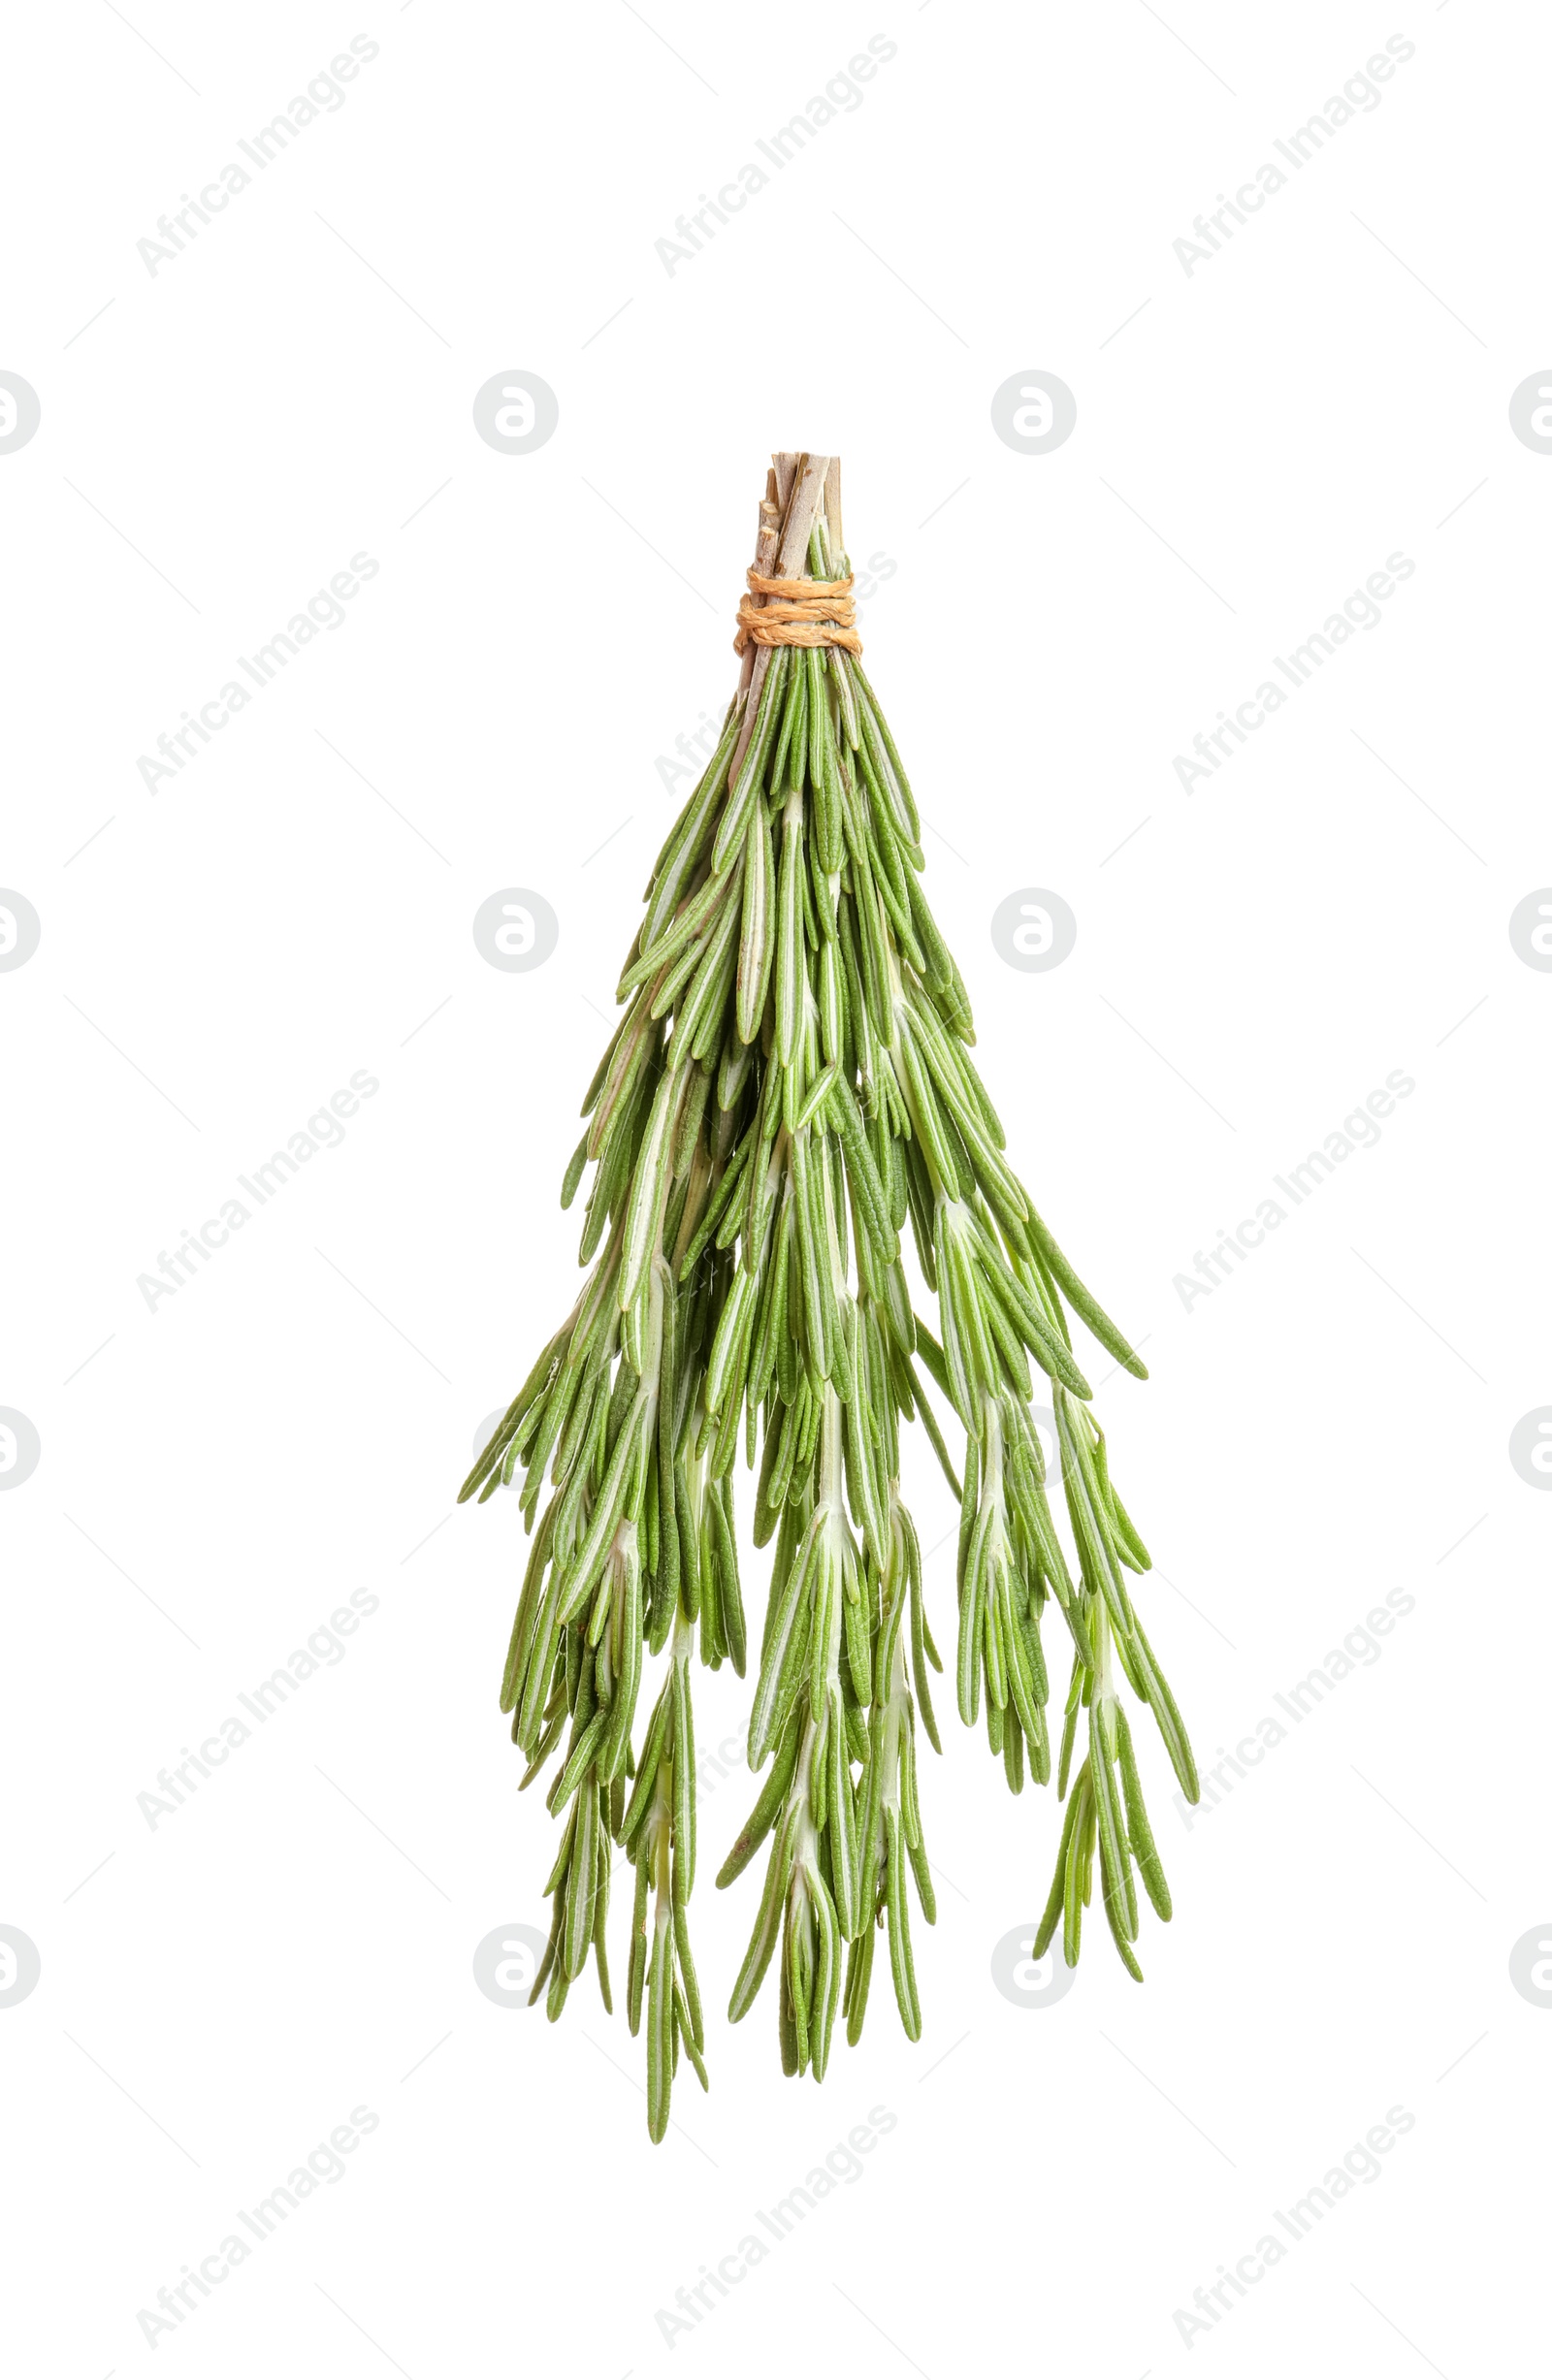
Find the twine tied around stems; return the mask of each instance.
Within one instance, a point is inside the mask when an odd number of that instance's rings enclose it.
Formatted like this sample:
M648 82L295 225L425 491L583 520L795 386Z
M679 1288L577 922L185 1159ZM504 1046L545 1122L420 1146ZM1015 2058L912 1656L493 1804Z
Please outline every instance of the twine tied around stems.
M857 656L862 652L861 639L855 626L856 608L851 594L855 581L852 575L836 580L768 577L750 567L746 576L751 593L739 601L734 651L741 655L747 645L815 647L836 645Z

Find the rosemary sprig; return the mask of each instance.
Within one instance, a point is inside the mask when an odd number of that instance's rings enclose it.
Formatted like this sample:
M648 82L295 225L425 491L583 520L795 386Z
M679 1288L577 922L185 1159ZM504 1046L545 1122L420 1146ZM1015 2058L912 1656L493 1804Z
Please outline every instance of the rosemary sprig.
M740 1445L755 1474L753 1537L775 1551L751 1706L748 1761L764 1781L716 1882L730 1885L769 1840L763 1885L728 2013L745 2015L774 1962L783 2068L824 2078L841 2008L849 2041L859 2039L881 1937L907 2037L922 2032L908 1902L936 1918L917 1779L919 1730L939 1750L927 1672L942 1667L927 1622L918 1537L901 1491L900 1425L919 1418L960 1505L954 1694L965 1724L981 1723L1015 1793L1052 1772L1042 1615L1054 1599L1072 1653L1056 1776L1065 1822L1036 1952L1060 1929L1075 1964L1098 1849L1101 1895L1116 1948L1133 1977L1142 1887L1161 1919L1172 1907L1147 1814L1123 1688L1151 1711L1183 1793L1198 1795L1190 1745L1131 1597L1149 1558L1116 1492L1068 1315L1136 1377L1147 1369L1073 1270L1007 1159L1004 1128L974 1064L970 998L924 898L918 808L899 754L850 637L763 643L757 601L741 614L753 640L713 757L661 852L617 991L625 1012L582 1105L586 1127L562 1182L567 1206L592 1167L579 1249L587 1282L469 1473L461 1501L524 1474L520 1505L534 1537L501 1689L529 1784L559 1754L548 1805L562 1823L548 1948L533 1988L555 2018L592 1952L609 2008L605 1929L615 1847L636 1871L626 2000L631 2031L647 2030L649 2132L662 2139L681 2050L705 2085L704 2021L687 1917L697 1864L692 1660L747 1668L731 1479ZM835 463L784 455L768 480L755 568L765 582L846 582ZM1036 1386L1056 1416L1069 1554L1052 1513L1031 1406ZM644 1730L636 1731L644 1652L667 1659ZM906 1226L938 1331L917 1316L901 1239ZM959 1477L922 1375L965 1434ZM797 612L835 623L834 597Z

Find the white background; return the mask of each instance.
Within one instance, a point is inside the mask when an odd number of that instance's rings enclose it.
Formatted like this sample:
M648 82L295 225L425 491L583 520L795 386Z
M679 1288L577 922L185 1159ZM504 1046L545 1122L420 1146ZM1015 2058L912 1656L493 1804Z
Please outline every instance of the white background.
M1550 1399L1543 1200L1548 980L1513 954L1508 915L1551 875L1542 728L1552 465L1511 434L1509 394L1545 367L1545 19L1530 8L1094 9L582 7L205 8L71 0L13 20L3 139L9 284L1 363L39 391L39 434L0 461L8 703L1 877L43 919L38 954L1 980L10 1249L0 1395L41 1432L37 1472L0 1502L4 1920L39 1946L39 1987L1 2012L10 2358L17 2371L404 2374L656 2371L1157 2370L1502 2372L1529 2353L1550 2016L1510 1985L1510 1949L1552 1914L1544 1822L1547 1503L1509 1465L1510 1428ZM882 1976L860 2048L838 2047L823 2093L780 2076L771 1988L738 2030L720 2017L759 1891L711 1884L754 1786L704 1770L695 1935L711 2016L709 2099L682 2072L666 2144L646 2140L642 2048L583 1982L558 2027L480 1996L470 1961L494 1928L542 1924L552 1831L495 1706L523 1546L515 1497L448 1518L475 1436L568 1304L577 1228L556 1198L651 859L674 813L654 761L731 690L730 626L772 447L840 452L851 551L896 565L863 612L867 658L928 820L928 890L976 1001L982 1064L1040 1206L1153 1368L1102 1389L1116 1474L1159 1564L1142 1606L1207 1768L1393 1590L1416 1607L1272 1756L1186 1830L1155 1741L1143 1753L1177 1918L1145 1926L1139 1990L1097 1931L1065 1999L1020 2008L994 1987L992 1950L1043 1906L1060 1819L1052 1790L1015 1800L940 1692L946 1751L922 1781L940 1923L917 1929L925 2038L906 2045ZM381 565L345 616L154 795L135 765L360 551ZM1381 616L1189 796L1171 763L1398 551L1416 564ZM328 1149L154 1313L135 1283L361 1068L381 1086ZM154 276L135 246L360 32L380 53L289 150ZM1186 1310L1173 1282L1396 1069L1416 1091L1231 1280ZM1171 245L1399 32L1416 54L1223 250L1187 276ZM136 1800L356 1590L379 1607L288 1706L154 1830ZM273 2238L152 2350L136 2319L360 2105L379 2126ZM896 2118L861 2170L670 2350L654 2318L877 2107ZM802 155L671 276L653 247L879 32L898 51ZM1398 2105L1414 2126L1300 2246L1187 2347L1173 2316ZM1059 890L1080 923L1064 966L1016 974L990 946L994 907L1024 885ZM470 938L477 904L512 884L542 891L561 922L547 966L500 974ZM1078 428L1055 453L1015 453L991 430L992 392L1034 368L1071 385ZM473 392L517 368L557 391L557 434L521 457L475 437ZM939 1642L953 1640L948 1497L922 1446L909 1470ZM728 1673L695 1684L701 1743L741 1734L743 1695Z

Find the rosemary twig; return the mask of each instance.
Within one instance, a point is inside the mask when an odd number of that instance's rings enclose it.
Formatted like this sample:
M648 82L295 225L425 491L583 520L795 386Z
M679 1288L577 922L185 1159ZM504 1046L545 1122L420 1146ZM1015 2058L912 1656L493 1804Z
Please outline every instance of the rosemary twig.
M728 2013L743 2016L774 1962L783 2067L824 2078L840 2011L854 2043L864 2023L876 1943L887 1942L895 2004L909 2039L922 2029L909 1909L936 1917L918 1783L918 1734L939 1748L928 1672L939 1667L901 1476L900 1425L919 1417L960 1506L954 1694L965 1724L982 1724L1014 1792L1053 1770L1042 1616L1055 1602L1072 1656L1056 1768L1065 1822L1036 1954L1056 1935L1075 1964L1095 1870L1116 1952L1138 1978L1139 1881L1160 1919L1172 1906L1146 1810L1125 1691L1150 1709L1183 1794L1198 1795L1189 1742L1132 1599L1150 1559L1115 1487L1068 1316L1139 1378L1147 1369L1074 1271L1009 1162L1003 1126L976 1069L969 994L925 901L918 812L906 770L832 595L795 613L824 622L807 642L762 642L760 598L745 607L752 643L713 757L661 852L618 990L625 1013L583 1102L586 1128L562 1183L567 1206L592 1167L580 1245L588 1281L477 1459L460 1500L524 1474L521 1507L533 1537L501 1689L528 1784L559 1756L547 1802L561 1823L549 1944L533 1989L555 2018L591 1956L610 2006L605 1931L614 1846L635 1869L626 2000L631 2031L646 2030L650 2134L662 2139L681 2051L705 2085L703 2011L688 1925L697 1857L692 1661L754 1669L748 1762L763 1781L716 1882L729 1886L768 1842L763 1885ZM755 564L762 579L844 585L848 577L834 459L782 455L768 480ZM776 1544L760 1643L747 1646L731 1480L741 1446L755 1473L753 1539ZM1031 1406L1036 1388L1056 1416L1066 1538L1051 1508ZM938 1328L918 1319L904 1255L906 1231ZM638 1726L644 1656L667 1659L646 1724ZM964 1435L962 1476L955 1472L933 1396Z

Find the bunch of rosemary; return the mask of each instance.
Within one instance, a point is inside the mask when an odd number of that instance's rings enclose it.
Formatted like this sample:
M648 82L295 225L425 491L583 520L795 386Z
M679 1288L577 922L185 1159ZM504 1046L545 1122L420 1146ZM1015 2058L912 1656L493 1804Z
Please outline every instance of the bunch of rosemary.
M534 1535L501 1693L531 1782L560 1753L547 1803L561 1822L548 1946L534 1987L555 2018L592 1952L607 2009L606 1917L616 1847L635 1868L626 1997L632 2033L646 2023L650 2136L662 2139L681 2051L705 2086L703 2011L687 1919L697 1861L692 1659L745 1673L747 1639L731 1493L739 1443L755 1467L753 1542L775 1547L749 1725L749 1766L766 1772L754 1809L716 1880L729 1885L769 1839L764 1883L728 2013L743 2016L776 1958L783 2069L824 2077L838 2013L858 2040L881 1932L906 2035L920 2037L909 1898L935 1918L918 1780L919 1733L940 1750L927 1673L941 1667L923 1601L921 1549L900 1487L900 1425L919 1417L960 1506L954 1692L966 1725L981 1720L1013 1791L1052 1770L1042 1615L1054 1602L1072 1653L1056 1767L1066 1818L1036 1956L1060 1925L1065 1960L1076 1963L1097 1849L1103 1914L1124 1966L1137 1978L1138 1878L1161 1918L1172 1907L1145 1808L1121 1682L1151 1711L1182 1791L1198 1797L1192 1752L1126 1584L1149 1559L1116 1491L1069 1332L1068 1309L1138 1378L1147 1369L1079 1279L1006 1160L1004 1129L973 1063L970 1000L922 893L919 817L904 767L858 657L834 458L780 455L768 478L750 596L739 608L743 673L711 762L662 850L617 992L626 1012L582 1104L587 1126L564 1176L563 1206L594 1167L580 1245L587 1285L501 1421L460 1494L485 1498L523 1468L522 1510ZM1055 1527L1031 1411L1032 1368L1054 1413L1072 1556ZM914 1310L901 1243L908 1221L921 1280L937 1300L937 1335ZM962 1484L924 1389L923 1371L965 1435ZM636 1727L645 1649L667 1661L644 1729Z

